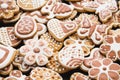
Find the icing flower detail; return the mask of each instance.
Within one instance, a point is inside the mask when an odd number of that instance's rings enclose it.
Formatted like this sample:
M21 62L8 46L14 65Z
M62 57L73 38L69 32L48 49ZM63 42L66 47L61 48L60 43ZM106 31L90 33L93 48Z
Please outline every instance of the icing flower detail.
M24 55L24 60L23 61L28 65L32 65L36 63L37 63L37 65L41 66L46 65L48 61L48 57L51 57L53 53L52 48L51 50L48 46L48 43L44 40L40 39L38 40L32 39L30 39L26 41L24 47L23 45L20 49L20 54Z
M100 46L100 50L102 54L106 55L106 57L112 59L114 61L116 61L118 58L120 61L120 46L119 48L120 44L120 35L114 35L116 36L108 35L104 37L104 43Z
M108 58L105 58L101 60L97 60L97 59L93 61L92 60L91 66L93 67L89 70L88 74L89 72L89 77L94 79L101 80L120 80L120 76L119 73L120 69L120 65L116 63L112 63L114 62L112 60Z

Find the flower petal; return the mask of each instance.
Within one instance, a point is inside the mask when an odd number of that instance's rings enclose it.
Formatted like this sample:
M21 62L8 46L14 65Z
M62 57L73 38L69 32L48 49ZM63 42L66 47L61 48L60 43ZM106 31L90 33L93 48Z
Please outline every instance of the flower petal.
M115 37L115 41L118 43L120 43L120 35L118 35Z
M102 44L100 47L100 52L104 54L108 53L109 50L110 52L111 46L110 45Z
M120 49L118 52L118 58L120 61Z
M107 53L106 57L112 59L110 60L116 61L117 60L117 56L115 51L111 50L113 51L111 51L108 53Z
M19 51L20 49L20 54L25 55L32 50L30 46L27 45L20 47Z
M51 49L47 47L45 48L43 48L43 54L48 57L51 57L53 54L52 49Z
M111 59L107 58L106 58L104 59L103 60L103 65L107 66L111 64L112 63L113 63Z
M25 41L25 44L30 46L33 47L35 46L36 42L36 40L34 39L29 39Z
M108 76L106 75L108 74L102 73L98 76L98 79L96 80L109 80Z
M111 79L109 80L120 80L120 77L119 73L118 73L114 71L108 71L108 74Z
M111 70L120 71L120 65L116 63L114 63L110 65L109 68Z
M105 36L104 38L105 42L109 43L110 44L114 43L113 42L113 37L111 36Z
M40 39L38 40L36 45L38 45L40 47L47 47L48 45L48 43L44 40Z
M88 75L92 78L96 78L98 75L100 71L98 68L91 68L88 73L90 74Z
M92 67L98 67L102 66L102 65L99 60L93 60L91 64Z

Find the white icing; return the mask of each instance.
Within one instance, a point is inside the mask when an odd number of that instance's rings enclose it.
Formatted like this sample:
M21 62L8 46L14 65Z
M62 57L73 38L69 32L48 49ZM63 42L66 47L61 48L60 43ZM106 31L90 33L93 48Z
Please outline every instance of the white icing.
M0 8L7 9L8 8L8 4L4 3L3 2L0 6L2 7Z
M4 56L6 52L1 49L0 50L1 55L0 53L0 59L4 57L2 56Z

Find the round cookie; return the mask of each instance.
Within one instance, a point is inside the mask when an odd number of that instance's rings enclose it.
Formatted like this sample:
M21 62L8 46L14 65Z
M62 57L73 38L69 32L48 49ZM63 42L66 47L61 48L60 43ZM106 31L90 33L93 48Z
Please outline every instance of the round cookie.
M90 80L88 76L83 74L79 72L76 72L71 75L70 80Z
M33 37L34 35L37 31L37 26L35 21L32 17L28 16L23 16L25 17L21 17L19 21L15 24L14 31L15 35L19 38L21 39L25 39Z
M38 9L44 6L47 1L48 0L17 0L17 3L20 8L24 10L29 10L29 11Z
M50 69L43 67L37 67L35 68L31 71L30 76L32 80L63 80L61 76L56 72Z
M18 45L19 43L20 45L21 40L16 37L14 33L14 27L4 27L0 28L0 42L1 42L6 45L8 45L14 47Z
M84 59L84 53L82 49L80 49L82 48L78 46L80 45L75 44L68 46L62 48L58 53L58 59L61 65L69 69L74 69L80 66L82 63Z
M58 52L57 52L54 54L53 55L49 60L49 61L46 66L54 71L58 72L59 73L65 73L69 71L70 70L66 68L61 65L58 60Z

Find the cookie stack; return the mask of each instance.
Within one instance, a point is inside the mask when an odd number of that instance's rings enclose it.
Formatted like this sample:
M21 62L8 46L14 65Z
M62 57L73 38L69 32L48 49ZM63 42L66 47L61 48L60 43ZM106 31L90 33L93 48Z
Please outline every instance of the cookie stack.
M120 32L120 0L0 0L0 58L0 80L120 80Z

